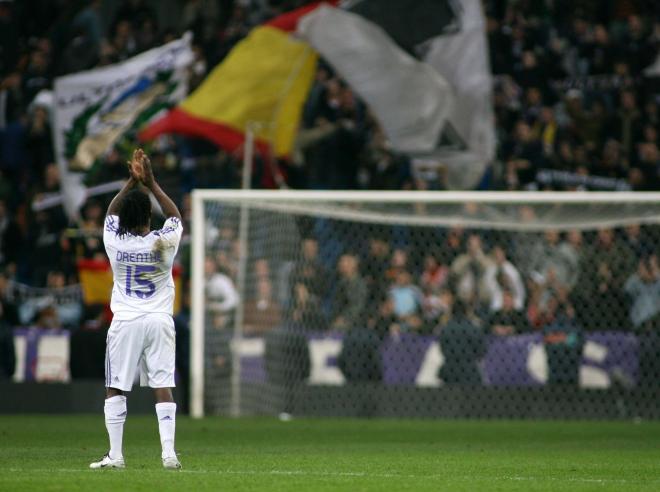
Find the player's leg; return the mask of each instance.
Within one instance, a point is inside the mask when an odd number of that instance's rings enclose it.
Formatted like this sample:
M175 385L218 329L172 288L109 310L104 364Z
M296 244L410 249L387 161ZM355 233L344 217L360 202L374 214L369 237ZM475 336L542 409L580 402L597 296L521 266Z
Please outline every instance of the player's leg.
M171 388L154 388L155 395L157 404L155 405L159 428L159 432L162 449L162 455L163 465L168 468L180 468L180 464L176 455L174 446L175 438L176 416L176 404L173 399Z
M107 454L99 461L90 464L90 468L121 468L125 466L123 456L123 431L127 413L126 397L123 392L131 390L139 359L144 337L139 321L133 322L114 320L107 335L105 368L106 376L106 398L104 406L105 425L108 433L110 448Z
M106 387L106 398L104 408L105 423L109 438L110 447L107 456L113 462L117 461L124 465L123 458L123 429L127 414L126 396L124 395L123 391L117 388Z
M142 377L142 384L147 384L154 389L156 401L155 409L158 421L160 438L162 449L162 456L163 467L177 469L181 467L175 451L176 405L174 401L171 388L175 386L174 379L175 357L175 335L173 319L169 316L159 315L148 316L147 329L147 336L148 344L144 353Z

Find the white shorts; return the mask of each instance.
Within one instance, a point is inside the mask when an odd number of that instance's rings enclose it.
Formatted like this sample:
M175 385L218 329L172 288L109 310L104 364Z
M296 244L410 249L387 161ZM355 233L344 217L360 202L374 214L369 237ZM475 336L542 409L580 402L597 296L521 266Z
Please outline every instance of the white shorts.
M135 319L125 321L113 320L107 335L105 365L105 386L115 388L124 391L131 391L139 366L140 372L140 385L155 388L174 387L175 357L175 335L174 322L171 316L164 314L148 314Z

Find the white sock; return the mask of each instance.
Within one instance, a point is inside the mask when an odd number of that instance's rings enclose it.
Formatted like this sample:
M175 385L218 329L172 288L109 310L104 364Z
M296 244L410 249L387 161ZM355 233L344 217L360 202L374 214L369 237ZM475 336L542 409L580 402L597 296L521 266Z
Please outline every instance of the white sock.
M127 413L126 397L122 395L118 395L105 400L104 410L106 427L109 436L110 446L109 456L113 459L118 459L123 458L122 448L123 434L123 429Z
M163 403L159 403L155 405L158 420L160 437L162 448L162 458L176 456L174 448L175 430L176 404L172 402L167 402Z

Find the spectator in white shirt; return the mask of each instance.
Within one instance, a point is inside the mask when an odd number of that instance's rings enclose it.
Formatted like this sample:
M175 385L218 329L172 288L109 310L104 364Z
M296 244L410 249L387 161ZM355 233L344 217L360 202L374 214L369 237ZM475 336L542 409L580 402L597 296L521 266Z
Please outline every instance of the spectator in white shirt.
M239 300L239 295L231 278L227 275L219 270L215 262L212 258L207 258L205 263L206 281L206 292L209 300L208 307L213 313L220 314L225 314L231 312L238 306Z
M515 310L521 310L524 308L526 292L522 278L518 270L508 259L505 251L502 246L497 245L493 249L491 255L493 262L487 268L484 281L487 289L490 294L490 310L494 312L502 309L504 292L509 291L513 299L513 306Z

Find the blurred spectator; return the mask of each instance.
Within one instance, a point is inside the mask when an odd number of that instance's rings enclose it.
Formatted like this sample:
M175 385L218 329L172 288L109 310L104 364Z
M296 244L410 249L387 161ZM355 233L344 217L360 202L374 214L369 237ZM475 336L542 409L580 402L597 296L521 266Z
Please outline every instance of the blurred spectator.
M490 303L489 307L491 311L497 311L503 308L504 293L508 292L513 298L514 309L519 310L523 309L525 301L525 289L522 278L518 270L508 259L504 249L501 245L497 245L493 249L491 256L493 261L489 266L485 274L485 279L486 287L489 291Z
M653 245L646 230L642 228L640 224L632 224L625 227L624 230L623 240L625 245L632 251L633 251L636 257L639 258L646 256L653 252Z
M464 252L466 241L464 228L459 227L450 227L445 233L444 238L439 247L439 257L445 264L450 265L454 262L454 260Z
M439 371L439 376L445 384L451 385L455 384L468 385L481 385L482 380L478 363L486 353L486 340L482 328L476 325L469 317L466 303L458 298L454 303L451 320L440 330L439 342L445 361Z
M602 141L607 121L607 111L601 100L594 100L589 109L585 109L583 94L577 91L573 90L568 92L565 102L566 111L571 118L574 125L572 129L579 138L581 143L591 146L595 146Z
M294 285L300 283L304 284L308 291L318 299L322 299L326 294L329 273L319 260L319 246L317 240L311 237L303 239L301 246L301 257L295 264L291 279L291 284Z
M99 260L103 260L106 258L103 244L101 238L105 212L97 201L90 201L83 207L82 214L82 219L79 224L79 229L82 236L77 249L77 257L82 258Z
M13 5L9 2L4 1L0 3L0 75L6 74L15 66L19 53L19 45L21 40L19 36L20 26L15 16Z
M22 81L22 88L24 100L28 103L32 102L37 94L42 90L50 87L52 77L48 49L49 47L41 45L31 52L27 67L23 74Z
M48 273L54 268L62 267L65 260L70 260L63 253L63 238L62 231L66 223L61 210L51 210L37 211L30 228L30 236L28 239L31 251L30 251L32 274L32 281L37 285L45 285Z
M10 326L2 320L0 323L0 381L4 379L9 379L13 376L15 369L15 351L12 326Z
M92 0L87 2L88 6L78 13L74 18L71 25L72 30L85 34L85 40L89 43L91 48L98 49L100 45L103 35L103 31L101 13L102 2L99 0Z
M230 277L220 270L212 258L207 257L205 263L206 289L206 293L208 300L207 306L211 313L213 321L213 326L220 329L228 327L235 309L239 303L239 295Z
M0 272L0 324L4 324L11 328L19 326L19 316L18 309L10 294L9 278L5 272Z
M548 385L566 385L577 386L579 382L579 370L584 340L582 330L575 319L575 310L569 303L565 303L553 298L550 302L549 310L552 321L544 327L543 334L548 363Z
M638 265L637 272L632 274L625 283L624 290L631 300L630 319L636 331L640 332L651 331L656 331L660 326L658 323L658 313L660 313L660 269L658 265L658 261L656 255L644 256L639 260Z
M547 286L552 283L556 283L561 286L569 288L573 286L577 280L578 264L578 258L564 244L560 242L561 237L559 231L555 230L549 230L544 233L543 240L538 242L528 254L531 261L528 267L528 272L531 279L537 284L541 286Z
M399 325L398 320L394 312L394 303L391 297L387 296L384 296L377 305L377 311L369 313L371 314L368 322L370 326L381 340L383 340L389 336L397 336L401 333L401 329Z
M515 298L512 292L505 289L502 293L502 300L501 304L491 315L488 321L491 333L498 336L507 336L519 334L527 332L529 328L527 320L523 311L515 306Z
M65 44L59 63L59 74L66 74L80 71L92 68L99 60L99 52L102 45L108 43L101 39L102 33L101 21L99 13L100 1L93 0L88 7L79 13L68 27L67 35L64 36ZM118 59L112 58L113 63Z
M622 279L618 273L615 278L613 272L623 269L627 271L628 267L621 260L625 262L625 258L614 258L615 252L609 257L605 255L602 260L598 261L599 253L594 256L594 246L589 247L580 247L583 251L579 258L579 277L577 285L571 295L574 304L577 308L576 315L579 322L584 328L591 331L602 330L626 329L629 324L626 314L627 300L623 290ZM610 234L607 230L599 233L607 244L610 240ZM623 251L631 251L625 245ZM611 259L614 263L608 264ZM602 242L602 238L597 241Z
M623 152L627 157L631 156L635 142L639 141L642 133L642 125L641 114L637 106L636 97L634 92L630 90L626 90L621 93L620 100L620 109L611 119L608 126L608 133L611 138L621 142Z
M256 284L256 297L247 301L244 305L243 332L247 335L261 335L280 324L281 320L281 311L279 306L273 298L272 285L269 279L265 278L259 278Z
M424 259L424 268L420 277L420 287L426 292L438 292L449 282L449 268L442 264L437 254L427 254Z
M350 329L343 338L342 349L338 357L337 363L348 383L378 382L382 380L382 366L380 350L381 340L376 331L366 326L359 325Z
M387 283L386 274L390 260L390 246L386 239L377 235L369 238L369 249L365 259L362 263L362 275L367 285L369 306L377 306L377 302L385 295L388 286ZM372 308L377 310L377 307Z
M310 331L325 331L327 323L323 315L319 298L314 294L310 292L307 285L302 282L297 282L292 289L292 299L291 304L288 310L290 318L289 323Z
M73 380L84 379L103 379L105 368L100 365L98 360L104 360L106 347L107 328L107 324L100 321L103 315L103 305L98 305L86 308L85 319L90 320L96 315L96 322L86 322L78 329L72 332L70 336L70 366L71 376ZM180 361L177 356L177 363Z
M28 115L28 126L27 133L25 137L25 143L29 157L29 177L31 182L34 183L42 179L46 166L54 160L53 146L51 140L51 129L49 121L50 115L47 109L42 105L37 105L33 104Z
M37 313L32 323L35 327L46 330L50 330L52 329L57 330L62 328L62 324L59 318L56 306L48 302L41 302L37 307Z
M397 274L395 282L389 289L389 296L393 303L394 316L396 316L400 330L405 332L414 331L420 328L422 324L422 317L423 296L420 289L412 283L412 276L408 271L401 269Z
M373 190L398 190L410 188L412 179L409 159L405 156L400 154L396 154L389 149L386 139L382 131L378 130L373 134L369 143L366 148L362 158L359 179L362 188Z
M396 282L399 272L410 268L409 261L409 255L407 250L398 246L392 253L387 270L385 272L385 281L390 285Z
M455 299L450 288L444 288L437 292L432 291L424 293L424 302L423 307L424 323L430 332L436 332L444 326L448 322L451 317L451 312L454 300Z
M351 254L343 254L338 261L338 268L339 278L335 290L333 302L333 317L332 328L344 331L355 326L361 322L363 312L366 306L367 298L367 287L365 281L359 276L359 263L357 257Z
M110 43L117 60L122 61L128 59L136 53L138 48L133 25L127 20L120 20L114 27Z
M188 413L189 407L189 403L190 363L190 319L191 315L190 294L190 286L186 283L182 289L182 293L181 308L178 314L174 317L175 329L175 356L176 370L180 377L178 383L180 386L181 396L184 408L183 412Z
M629 159L622 155L620 142L612 139L608 139L604 144L600 160L595 163L593 169L593 173L599 176L614 178L619 179L626 178Z
M451 274L455 283L457 296L463 301L467 303L474 302L481 304L489 305L491 301L490 294L485 276L492 265L492 261L483 251L481 238L476 234L472 234L468 237L467 244L467 251L455 259L451 265Z
M364 129L363 108L354 96L351 90L343 82L336 78L331 78L324 82L324 97L318 101L316 108L312 109L313 126L327 130L324 137L308 147L304 153L304 159L307 172L307 187L315 189L355 189L358 183L356 163L365 138Z
M22 234L18 226L9 213L5 201L0 198L0 266L4 267L10 264L15 265L19 258L20 251L23 246L22 241Z
M625 291L631 300L630 319L639 339L639 369L638 386L643 387L657 387L660 380L660 337L659 330L660 326L658 313L660 312L660 272L656 255L640 258L637 272L630 276L625 285Z
M584 240L582 231L575 229L566 231L565 239L560 246L560 249L566 258L570 258L570 262L576 270L579 270L583 255L585 254ZM579 274L574 274L570 276L569 286L572 288L578 280Z
M79 327L83 311L83 307L78 297L67 290L67 280L64 271L54 269L48 272L44 289L36 289L29 296L22 300L18 309L19 319L23 325L32 324L43 329L54 329L65 328L74 330Z
M76 299L71 299L61 298L55 304L55 308L57 316L58 322L62 327L74 330L78 328L80 324L82 313L82 304ZM55 293L62 292L67 285L65 273L61 271L54 270L48 273L46 284L46 288Z
M123 0L121 5L117 11L113 23L113 31L120 22L129 22L134 30L138 30L143 29L146 23L155 21L156 17L156 13L150 5L144 0ZM211 11L210 5L209 7L209 16ZM195 4L199 2L191 2Z
M523 187L533 182L536 176L537 170L541 168L544 163L543 146L541 141L535 137L530 128L527 122L520 120L517 124L509 142L504 146L503 153L503 157L506 161L508 181L518 187Z
M269 382L273 385L273 389L276 393L275 397L280 411L280 419L289 420L294 409L296 388L310 377L311 362L307 340L301 325L286 323L268 332L265 338L265 367Z
M16 365L13 329L18 326L18 314L15 304L9 300L8 291L8 279L4 273L0 273L0 380L12 378Z
M219 2L210 0L194 0L185 2L181 18L181 26L182 30L192 30L198 40L205 42L210 40L218 23L221 12L219 10ZM240 24L246 22L243 18L244 12L240 5L236 5L231 25L227 29L224 34L229 37L239 36L243 36L247 34L246 24Z

